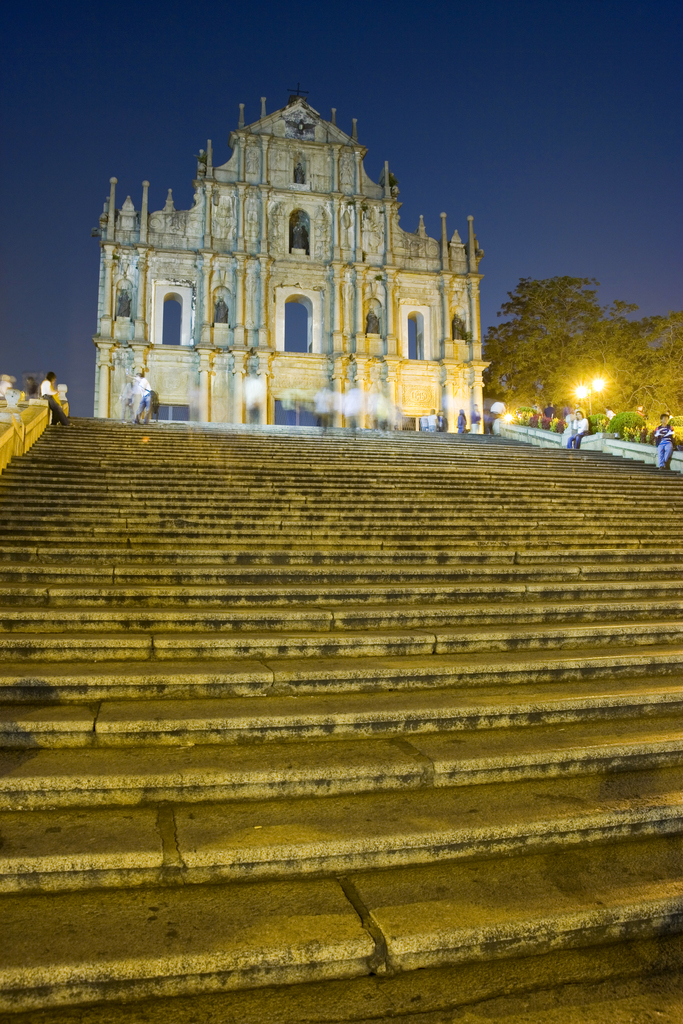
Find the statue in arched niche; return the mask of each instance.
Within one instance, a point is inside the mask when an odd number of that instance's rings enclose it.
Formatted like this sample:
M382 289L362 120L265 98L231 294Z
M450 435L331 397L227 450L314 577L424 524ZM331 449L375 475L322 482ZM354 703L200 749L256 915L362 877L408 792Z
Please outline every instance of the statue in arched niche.
M214 324L228 324L228 307L223 296L220 296L215 303L214 314Z
M452 340L465 340L465 324L461 316L457 313L453 316L452 323Z
M380 319L381 308L376 300L372 300L366 317L366 334L381 334Z
M306 180L305 169L301 159L298 159L294 169L294 183L301 184L305 184Z
M304 211L299 210L293 212L290 218L290 234L291 244L289 248L303 250L309 255L309 226L310 222L308 216Z
M117 304L117 310L116 314L117 318L130 319L131 313L131 297L130 292L126 289L124 289L119 292Z

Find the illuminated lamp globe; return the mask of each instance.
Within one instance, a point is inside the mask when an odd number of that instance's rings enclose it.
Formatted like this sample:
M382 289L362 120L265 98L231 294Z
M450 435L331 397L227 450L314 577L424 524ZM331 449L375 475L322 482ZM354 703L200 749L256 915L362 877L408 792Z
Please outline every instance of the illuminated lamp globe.
M576 395L579 400L582 400L586 398L588 394L588 388L584 386L578 386L575 390Z
M592 385L593 391L599 393L604 389L606 385L606 381L599 377L594 379Z

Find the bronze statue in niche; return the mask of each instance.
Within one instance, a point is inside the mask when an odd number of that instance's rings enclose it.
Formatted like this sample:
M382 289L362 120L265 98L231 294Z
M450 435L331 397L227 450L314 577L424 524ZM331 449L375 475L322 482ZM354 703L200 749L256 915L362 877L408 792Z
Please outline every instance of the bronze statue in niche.
M290 251L297 249L302 250L308 255L310 254L309 240L310 224L308 214L301 210L294 210L290 217Z
M117 318L131 319L131 296L129 291L125 289L119 292L117 304L117 310L116 314Z
M306 181L305 170L301 160L298 160L294 169L294 183L301 184L305 184Z
M465 340L465 324L461 317L457 314L454 314L452 321L452 340Z

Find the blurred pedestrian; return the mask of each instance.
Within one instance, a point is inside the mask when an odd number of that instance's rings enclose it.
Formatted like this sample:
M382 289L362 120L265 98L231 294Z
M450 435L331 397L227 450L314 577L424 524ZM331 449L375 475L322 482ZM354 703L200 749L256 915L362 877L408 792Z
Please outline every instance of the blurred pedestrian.
M470 419L470 424L471 432L476 433L480 433L480 426L482 417L477 405L474 405L472 413Z
M253 424L260 424L261 420L261 411L266 392L266 385L265 380L262 376L251 373L244 379L243 392L247 415L247 422Z
M355 385L344 394L343 411L348 427L355 431L359 426L364 404L364 396L361 389Z
M664 470L670 469L670 463L673 453L674 431L673 427L669 424L670 418L668 413L663 413L660 418L660 424L655 431L655 441L657 448L657 468Z
M460 434L466 432L467 426L467 418L465 413L463 409L460 409L457 419L457 432Z
M15 378L10 376L4 373L0 378L0 399L5 399L6 392L12 387L15 382Z
M135 417L135 410L134 406L135 400L135 389L132 378L128 377L121 394L121 419L123 424L129 421L132 423Z
M314 396L314 407L317 419L317 425L326 430L332 426L334 413L334 394L332 390L328 385L319 389Z
M138 407L133 421L135 424L146 423L149 417L151 402L151 385L144 375L142 371L138 371L133 383L134 389L134 407L137 403Z

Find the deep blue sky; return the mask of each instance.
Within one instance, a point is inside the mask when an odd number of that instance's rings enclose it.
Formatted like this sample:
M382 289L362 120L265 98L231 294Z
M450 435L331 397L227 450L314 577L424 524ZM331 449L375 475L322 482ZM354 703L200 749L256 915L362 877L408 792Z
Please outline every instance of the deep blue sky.
M99 4L68 2L5 4L0 17L3 157L0 193L0 373L53 368L69 388L74 413L92 413L98 248L89 231L97 223L111 174L118 177L117 206L129 192L139 208L142 179L151 180L151 210L160 207L170 186L178 207L190 205L196 152L211 136L217 164L228 158L227 133L236 125L239 101L245 102L247 122L258 118L262 94L270 111L284 105L297 80L310 92L308 101L327 118L332 105L343 128L357 116L360 139L369 149L365 168L376 179L385 158L400 181L403 226L413 231L422 212L429 233L438 236L441 209L464 235L469 212L486 255L482 268L483 326L494 322L501 303L521 276L544 277L563 274L598 278L604 302L619 298L637 303L646 315L682 308L680 175L683 164L680 42L683 35L683 5L677 0L483 0L429 4L386 2L309 3L153 2Z

